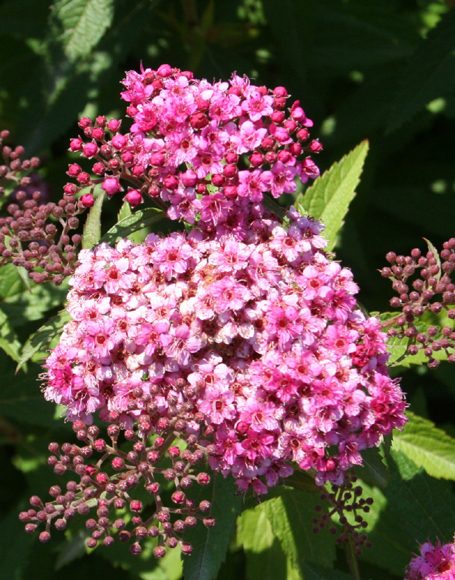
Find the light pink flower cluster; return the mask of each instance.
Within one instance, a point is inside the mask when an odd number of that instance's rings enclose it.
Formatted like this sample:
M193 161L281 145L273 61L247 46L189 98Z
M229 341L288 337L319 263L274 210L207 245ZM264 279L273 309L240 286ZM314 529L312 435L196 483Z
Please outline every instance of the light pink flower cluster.
M439 541L433 545L430 541L421 545L420 550L420 554L411 560L405 575L405 580L453 580L455 577L455 541L442 545Z
M67 308L73 319L66 326L59 343L47 360L46 398L66 406L69 418L89 421L96 412L103 419L132 423L142 414L152 412L152 420L184 418L188 434L196 434L208 452L211 468L233 475L242 491L250 487L263 494L281 478L290 475L294 466L315 472L317 482L342 482L345 470L362 462L360 451L378 444L382 436L405 424L403 395L397 384L387 375L385 338L376 319L367 317L356 307L356 288L351 272L325 256L320 224L290 210L287 228L272 220L258 220L252 223L247 237L242 241L229 234L212 240L195 228L190 234L175 233L163 238L152 234L142 246L122 239L114 249L106 245L80 252L80 263L71 282Z
M98 182L109 197L121 193L132 206L140 205L146 196L160 203L165 201L169 217L210 228L244 219L252 205L259 205L266 191L274 197L296 192L296 177L305 182L320 174L310 155L323 148L317 140L310 140L309 129L313 124L307 117L299 102L288 103L288 93L283 86L272 90L252 84L248 78L235 75L227 82L211 82L194 78L192 73L163 65L156 70L148 69L128 72L124 81L123 99L128 102L127 115L133 120L130 129L121 132L121 121L98 116L94 122L87 118L80 119L81 135L71 140L70 147L92 162L92 176L76 163L69 165L68 174L77 182L65 185L65 191L73 194ZM81 203L86 206L94 204L91 192L82 194Z

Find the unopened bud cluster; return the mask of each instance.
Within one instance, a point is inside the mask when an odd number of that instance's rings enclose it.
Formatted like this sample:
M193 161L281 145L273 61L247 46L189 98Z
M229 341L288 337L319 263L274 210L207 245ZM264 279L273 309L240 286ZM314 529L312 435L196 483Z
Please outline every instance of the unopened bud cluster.
M40 164L39 158L35 157L28 159L23 159L25 151L24 147L19 145L14 147L7 144L10 134L8 130L0 130L0 195L8 193L17 187L27 188L31 182L30 173L37 169Z
M432 246L425 254L417 248L413 249L409 256L398 255L394 252L390 252L385 256L390 265L381 270L381 275L391 280L393 288L398 295L390 299L390 305L401 310L401 314L387 322L389 336L408 339L407 354L412 355L423 352L427 358L429 367L437 366L436 352L445 351L450 362L455 362L455 330L452 322L455 318L455 285L453 281L453 274L455 267L455 237L444 242L440 257Z
M78 233L80 206L72 196L66 195L56 203L47 201L47 192L33 172L39 165L39 160L35 158L22 160L24 149L20 146L13 148L2 144L8 137L8 131L1 131L0 136L0 144L3 163L0 167L0 193L13 189L5 205L6 215L0 216L0 264L11 263L25 268L32 280L38 283L51 281L56 284L60 284L64 278L73 272L81 237Z
M163 557L168 549L179 546L184 554L191 554L192 547L182 539L182 534L188 529L200 524L210 527L216 522L210 516L211 502L191 499L196 487L210 484L210 476L201 469L206 455L196 444L196 437L189 436L181 430L183 423L162 421L152 426L149 416L141 415L133 428L125 429L112 422L103 435L97 426L88 426L79 421L73 422L73 429L80 443L50 443L48 463L57 475L73 474L76 478L67 482L64 489L54 484L49 490L50 500L44 501L37 496L30 497L30 508L20 513L20 519L25 525L26 533L38 532L40 542L49 542L54 532L65 530L71 519L77 516L83 517L89 536L86 542L89 549L101 545L108 546L117 541L129 543L131 554L141 554L145 541L152 538L155 545L153 552L156 558ZM175 438L185 439L185 447L175 445ZM148 499L137 499L144 496L144 489Z

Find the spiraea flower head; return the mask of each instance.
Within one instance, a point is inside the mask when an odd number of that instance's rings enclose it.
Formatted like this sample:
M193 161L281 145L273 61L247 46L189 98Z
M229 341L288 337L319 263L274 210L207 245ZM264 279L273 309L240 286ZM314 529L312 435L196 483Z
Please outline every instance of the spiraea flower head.
M361 451L379 443L382 436L405 423L403 393L387 373L385 340L377 320L365 317L355 304L356 287L351 272L325 256L320 224L291 210L287 229L274 220L253 222L244 241L228 234L215 239L205 236L198 230L161 237L152 235L140 246L123 239L113 248L104 244L90 251L82 251L68 298L68 310L72 318L46 363L45 398L66 406L68 418L90 422L95 415L109 422L114 416L128 428L145 412L153 422L184 420L188 434L195 434L207 451L211 468L234 476L240 489L264 493L296 468L313 471L318 482L342 483L344 471L362 462Z

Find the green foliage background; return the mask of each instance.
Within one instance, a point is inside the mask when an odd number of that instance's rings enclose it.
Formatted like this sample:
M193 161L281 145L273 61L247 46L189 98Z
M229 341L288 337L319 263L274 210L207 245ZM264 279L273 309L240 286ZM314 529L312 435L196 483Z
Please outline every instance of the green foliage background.
M370 148L359 187L355 167L331 174L337 188L348 174L346 201L357 191L340 234L333 241L337 257L352 268L362 289L360 300L368 310L387 310L389 287L377 273L388 250L407 252L428 237L437 247L454 233L455 194L455 10L450 0L129 0L0 0L0 128L7 127L29 152L43 156L43 174L56 198L65 179L68 137L77 134L77 118L82 114L120 115L119 82L125 70L167 62L209 78L226 78L233 71L250 75L260 84L285 85L302 103L326 149L317 160L323 171L367 138ZM182 574L179 554L173 553L158 564L147 556L132 560L126 549L100 550L87 557L80 532L74 531L44 547L23 533L16 514L32 492L43 493L54 479L46 464L46 442L65 438L70 432L56 410L42 399L38 383L39 365L29 360L17 375L14 371L28 337L46 321L55 329L66 290L27 285L13 267L0 269L0 577L9 580L80 578L82 574L109 575L110 579L177 580ZM373 547L365 551L360 563L361 578L399 579L418 543L428 538L449 541L454 529L455 509L450 480L455 480L455 457L453 413L454 374L446 363L431 371L411 365L394 369L401 377L412 411L410 426L379 454L368 456L365 468L359 471L364 488L376 500L368 524ZM350 578L344 553L328 535L312 535L311 520L318 495L302 480L295 481L296 489L282 488L263 504L241 501L217 481L212 492L220 496L222 531L195 540L203 548L185 566L185 578L196 579L339 579ZM107 217L107 228L115 223L116 208L106 203ZM40 346L36 339L27 345L37 356ZM156 221L150 214L144 225Z

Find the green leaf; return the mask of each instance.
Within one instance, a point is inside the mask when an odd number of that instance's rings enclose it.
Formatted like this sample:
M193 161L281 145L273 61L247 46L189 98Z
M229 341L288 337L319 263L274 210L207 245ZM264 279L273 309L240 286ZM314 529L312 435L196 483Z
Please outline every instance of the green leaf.
M444 97L455 92L455 13L452 9L443 17L439 23L420 44L406 65L401 76L401 82L396 93L391 109L387 127L387 131L393 131L411 118L428 103L436 98Z
M100 191L96 197L94 204L91 208L84 224L82 242L82 248L89 249L99 243L101 236L101 215L103 202L105 197L104 192Z
M220 567L225 558L231 537L234 531L236 518L240 510L242 501L241 497L237 495L233 478L224 478L217 473L213 478L211 489L211 497L207 498L211 501L212 507L211 516L215 518L217 524L213 527L205 528L200 524L188 533L188 541L193 545L193 551L190 557L184 559L184 580L211 580L216 577Z
M162 211L156 208L147 208L142 210L138 210L121 220L115 225L102 237L102 241L113 245L119 238L130 238L138 231L145 229L163 219L164 215Z
M453 534L453 523L455 519L455 503L450 482L432 479L428 476L403 454L392 449L387 459L392 479L383 493L385 501L381 507L375 527L369 537L373 547L364 551L363 559L402 577L405 568L419 544L427 540L439 538L443 543L449 541ZM372 509L376 509L374 502Z
M128 217L133 214L132 213L130 204L126 201L124 201L118 213L117 218L117 222L119 222Z
M287 577L291 577L301 578L298 545L300 541L293 532L283 500L280 496L264 502L262 506L267 516L270 521L273 532L279 540L282 548L287 558Z
M114 4L113 0L56 0L52 6L53 16L63 30L60 37L66 56L72 61L82 58L88 55L101 39L112 22L114 10Z
M0 577L9 580L22 580L24 577L23 573L27 563L28 556L34 541L32 537L24 532L24 525L19 521L18 516L19 511L27 506L23 505L15 506L8 514L0 520Z
M0 267L0 302L15 295L22 292L24 288L24 284L20 275L17 268L12 264L7 264L7 265Z
M59 306L64 302L68 290L65 283L58 287L51 284L32 284L31 289L14 295L5 299L2 304L2 308L7 315L11 324L15 329L25 325L30 321L41 320L46 312Z
M16 362L19 362L20 358L20 354L21 345L18 339L16 334L12 328L8 319L7 315L0 309L0 348L10 357Z
M9 368L2 362L0 373L0 416L19 422L28 424L47 427L55 425L54 415L55 411L55 406L44 400L37 377L42 370L38 365L31 364L29 370L26 374L15 375L13 368Z
M335 539L326 531L314 535L312 521L316 512L316 505L320 503L319 493L284 488L280 491L278 496L264 502L254 509L264 512L270 523L273 534L278 540L287 559L287 577L302 578L301 571L304 562L310 561L322 565L331 565L335 559Z
M69 314L66 310L61 310L58 314L51 318L34 333L29 337L24 345L17 368L17 371L21 369L25 363L32 359L41 361L48 355L52 345L56 343L64 326L71 318Z
M394 337L392 336L387 338L387 349L389 353L388 365L392 367L401 367L408 368L412 366L420 366L428 362L428 357L424 354L423 350L419 350L417 354L413 355L406 354L412 339L405 337ZM447 311L444 308L441 313L437 315L429 313L424 314L423 318L417 319L414 323L419 332L426 334L430 326L444 326L452 324L447 315ZM398 317L400 313L394 312L372 312L371 315L375 316L381 320L385 328L393 327L393 319ZM445 350L433 351L432 357L441 362L447 360L451 349Z
M381 488L385 488L389 480L389 474L385 463L383 459L381 450L378 448L371 448L362 451L362 455L363 465L355 468L354 470L357 476L369 484Z
M356 194L356 188L359 183L369 146L368 141L363 141L339 161L335 163L317 179L311 187L297 197L295 205L298 210L322 221L325 226L324 235L328 242L328 250L333 249L342 226L350 204Z
M431 477L455 480L455 439L436 427L432 422L409 412L407 414L409 421L402 431L395 432L392 444L392 448L403 453L419 467L423 467Z
M264 510L258 506L257 508L245 510L238 519L237 526L237 542L244 550L247 561L247 578L260 578L263 580L275 580L278 578L291 578L287 573L287 561L278 539L273 533L270 521L267 516Z

